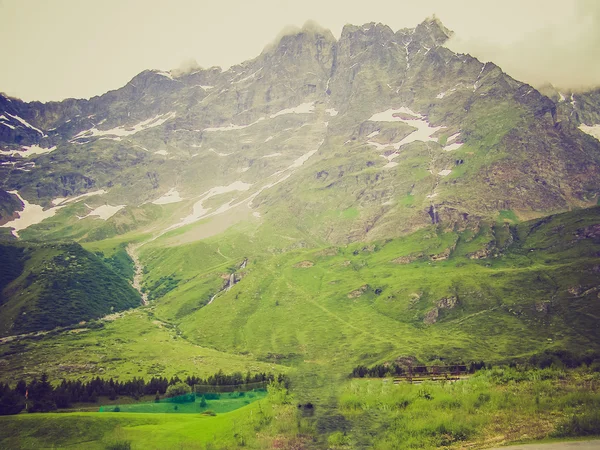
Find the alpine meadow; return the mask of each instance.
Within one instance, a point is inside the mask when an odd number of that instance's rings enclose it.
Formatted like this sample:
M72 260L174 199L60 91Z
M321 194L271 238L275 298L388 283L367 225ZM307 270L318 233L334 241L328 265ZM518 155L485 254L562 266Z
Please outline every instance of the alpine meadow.
M345 25L339 37L312 22L278 37L255 58L227 68L142 71L121 88L88 99L36 102L0 94L0 447L8 449L368 449L495 448L505 445L599 437L600 429L600 89L568 91L548 84L535 88L508 75L498 66L448 48L452 33L434 16L413 27L394 30L383 24Z

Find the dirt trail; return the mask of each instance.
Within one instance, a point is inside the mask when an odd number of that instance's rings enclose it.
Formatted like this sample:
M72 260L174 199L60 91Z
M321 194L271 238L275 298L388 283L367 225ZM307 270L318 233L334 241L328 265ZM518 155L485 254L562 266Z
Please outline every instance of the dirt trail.
M126 248L127 253L133 261L135 270L132 286L140 293L143 305L148 305L148 298L147 293L143 292L142 290L143 268L136 253L135 253L138 247L133 244L129 244Z

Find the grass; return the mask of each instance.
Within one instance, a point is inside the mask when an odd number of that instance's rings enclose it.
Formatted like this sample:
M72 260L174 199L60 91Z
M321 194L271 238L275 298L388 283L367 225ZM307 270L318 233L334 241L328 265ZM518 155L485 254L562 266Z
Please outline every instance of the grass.
M23 414L10 417L0 417L0 445L4 448L85 448L94 449L121 448L129 444L132 449L202 449L207 448L224 449L242 446L249 448L269 448L285 432L295 436L298 432L301 421L296 419L294 406L286 394L271 393L267 398L227 413L219 414L184 414L102 413Z
M510 210L500 210L498 219L503 222L507 222L515 224L519 222L519 220L514 211Z
M169 401L169 399L164 399L158 402L146 402L109 405L100 407L100 412L114 412L116 407L120 413L150 413L154 414L161 413L192 414L211 412L219 414L230 412L238 409L261 399L265 398L267 394L267 390L255 390L248 392L241 392L221 393L218 398L212 399L213 398L205 399L205 404L203 407L201 403L202 396L197 396L195 401L181 403Z
M598 223L598 208L559 215L543 221L522 222L511 229L494 223L458 232L429 227L406 238L336 247L286 248L290 241L269 228L249 229L235 227L219 237L181 246L173 245L169 235L141 248L142 261L147 271L146 285L166 290L148 308L127 314L97 330L49 335L42 341L31 339L2 345L6 378L20 374L26 366L26 373L40 373L45 366L55 378L85 373L120 376L212 372L221 366L228 371L281 364L296 367L313 366L324 370L333 366L338 373L348 373L355 365L381 363L410 355L422 361L501 361L516 358L526 359L545 350L566 349L577 352L596 347L600 337L594 318L599 316L597 302L590 301L596 294L595 257L599 244L593 239L575 239L580 230ZM241 281L230 290L219 294L210 306L205 303L219 290L232 267ZM453 296L459 298L455 308L438 307L440 300ZM436 323L426 324L424 318L437 309ZM472 259L473 254L489 248L489 257ZM411 257L408 263L394 263L400 257ZM236 267L247 257L249 262L243 270ZM310 268L297 264L311 260Z
M452 447L477 447L498 446L513 441L528 441L560 436L574 436L568 432L579 426L579 434L599 434L596 409L600 398L597 385L598 374L584 371L565 372L553 369L522 371L507 368L482 371L469 379L454 383L392 384L392 380L352 380L343 387L339 399L339 411L357 427L344 437L348 448L365 448L386 449Z
M598 373L585 368L575 370L495 368L481 371L467 379L452 383L394 384L391 378L350 380L342 378L315 379L306 370L306 385L296 379L293 395L281 388L271 386L267 396L247 405L240 405L239 398L225 399L221 413L209 399L206 414L190 413L186 414L125 412L124 408L135 408L135 405L120 405L121 412L24 414L0 417L0 445L4 448L80 448L103 449L129 445L132 449L211 448L348 448L399 449L422 448L479 448L553 439L575 435L599 435L597 412L600 401Z
M30 379L46 371L51 379L72 378L112 377L123 380L139 377L149 378L159 375L169 377L177 375L182 378L188 375L208 376L221 369L227 373L252 371L277 372L286 370L275 365L259 362L248 356L225 353L191 343L182 338L176 327L157 320L145 310L127 312L117 320L107 322L96 329L87 325L73 332L56 332L43 338L33 338L10 342L2 346L2 353L7 362L3 367L1 379L7 382L23 376Z
M583 269L593 263L594 242L589 241L572 243L556 252L532 253L527 251L547 232L569 216L556 216L554 224L534 231L512 246L502 257L473 260L468 255L495 242L498 232L494 226L483 226L473 233L458 234L429 228L406 239L325 249L291 251L281 254L251 258L242 281L208 307L199 309L177 321L186 337L195 342L203 342L227 352L250 352L265 360L294 362L308 360L320 362L343 360L342 364L366 360L373 362L403 355L414 355L423 359L481 358L495 360L516 356L524 356L556 346L572 346L583 349L597 341L597 333L586 315L595 313L594 306L583 298L572 298L567 289L573 285L593 286L593 274ZM442 298L458 294L460 304L453 310L441 310L438 322L430 327L423 323L424 316ZM591 210L587 216L578 215L580 223L569 222L571 228L564 233L575 233L577 228L598 220L597 212ZM393 264L392 260L405 255L416 255L416 260L409 264ZM455 246L448 260L432 261L431 257ZM574 320L584 325L586 333L573 333ZM363 294L352 299L347 296L362 286L367 286ZM165 309L179 293L175 291L164 298ZM233 332L223 333L209 324L217 322ZM312 261L314 266L302 268L297 265L304 260ZM534 223L522 225L518 233L524 234ZM555 299L546 310L544 305L553 295ZM560 236L549 234L548 239L556 239ZM513 338L516 333L520 338L516 344Z
M48 244L18 243L0 245L0 267L7 267L0 288L0 335L11 335L50 329L100 317L115 311L119 311L139 305L141 301L139 295L130 285L127 279L128 262L118 255L109 260L105 260L83 249L78 243L52 243Z

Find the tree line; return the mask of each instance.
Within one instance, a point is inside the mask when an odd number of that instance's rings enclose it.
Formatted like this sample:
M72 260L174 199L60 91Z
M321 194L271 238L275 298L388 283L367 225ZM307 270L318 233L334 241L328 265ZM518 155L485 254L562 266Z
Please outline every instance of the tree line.
M409 372L413 375L426 374L430 374L434 373L434 366L429 367L420 365L416 365L410 368L408 366L393 363L389 364L379 364L369 367L362 365L356 366L352 371L351 378L362 378L366 377L373 378L383 378L388 376L395 377L406 376ZM472 362L468 365L462 364L451 364L443 366L446 372L454 373L455 372L466 372L473 373L486 367L491 368L491 365L486 366L486 362Z
M543 369L553 367L569 369L583 366L587 366L591 368L596 372L600 372L600 352L595 350L588 350L581 352L558 349L549 350L549 349L523 359L517 359L509 361L505 361L499 365L512 367L533 368ZM366 377L375 378L383 378L388 376L395 377L405 376L409 370L407 365L400 365L396 363L387 363L383 364L379 364L369 367L362 365L356 366L352 371L351 378L362 378ZM459 366L465 368L471 374L479 370L492 368L492 364L482 361L466 364L447 364L443 366L451 372ZM432 369L435 365L425 366L414 363L412 369L412 375L418 375L421 373L425 373Z
M101 396L113 400L121 396L125 396L137 399L146 395L153 395L158 396L166 394L170 386L185 384L190 387L197 385L220 386L243 386L248 384L274 381L285 382L285 376L281 374L277 375L269 373L245 373L237 372L228 375L220 371L205 378L194 376L188 376L183 380L176 376L170 378L162 377L154 377L146 381L142 378L136 378L126 381L122 381L97 377L85 382L78 380L63 380L55 386L51 383L47 374L43 373L39 379L35 378L30 382L20 379L13 388L7 383L0 383L0 415L17 414L24 410L31 412L46 412L53 411L59 408L68 408L74 403L96 403Z

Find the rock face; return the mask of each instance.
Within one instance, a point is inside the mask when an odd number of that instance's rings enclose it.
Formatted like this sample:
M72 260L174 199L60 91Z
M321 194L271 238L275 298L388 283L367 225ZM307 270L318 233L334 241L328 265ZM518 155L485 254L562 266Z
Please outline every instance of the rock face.
M423 257L423 253L418 252L420 253L416 253L405 256L399 257L393 260L392 262L398 264L404 265L405 264L409 264Z
M293 267L300 268L309 268L313 266L315 264L311 261L306 260L298 263Z
M232 197L203 206L201 216L222 214L240 203L270 214L321 239L338 244L400 235L433 223L450 228L497 215L498 211L510 209L532 215L590 205L600 193L600 141L589 135L600 115L600 98L597 94L547 97L531 87L513 79L492 63L484 64L468 55L457 54L443 46L451 33L436 18L397 32L382 24L347 25L337 41L329 31L310 26L282 38L253 59L225 70L210 68L183 75L152 70L143 71L122 88L91 99L43 103L0 97L0 191L16 190L28 202L50 208L52 200L103 190L103 197L90 200L92 208L103 204L125 205L128 217L152 216L141 206L152 203L177 187L178 198L199 200L229 192ZM0 202L1 217L10 217L19 206L2 194ZM115 233L140 226L136 221L123 218ZM326 214L327 210L352 211L341 216ZM191 214L189 203L181 215Z
M439 318L440 309L453 309L458 303L458 298L455 296L449 296L441 299L437 302L435 307L428 311L425 315L423 322L428 325L431 325L437 322L438 316Z
M351 299L357 298L363 295L368 289L368 285L364 285L359 288L351 292L346 296Z

